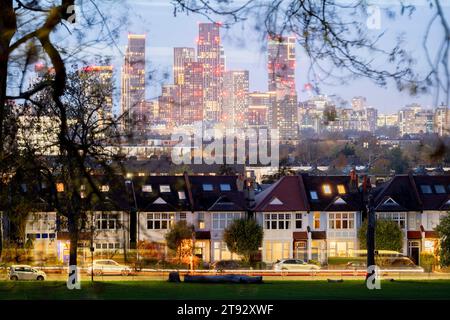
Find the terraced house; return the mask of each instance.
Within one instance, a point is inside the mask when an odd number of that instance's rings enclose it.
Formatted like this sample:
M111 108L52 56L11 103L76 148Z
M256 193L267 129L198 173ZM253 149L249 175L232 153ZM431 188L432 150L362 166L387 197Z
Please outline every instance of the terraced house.
M438 236L434 228L439 224L441 219L450 212L450 176L426 176L404 175L397 175L388 182L378 188L375 192L375 198L376 214L378 219L389 219L397 222L402 230L404 235L403 248L403 254L407 255L416 263L420 263L420 253L423 252L437 254L439 242Z
M315 176L306 174L283 177L253 197L253 190L242 176L193 176L185 174L172 176L150 176L130 178L116 176L112 179L98 176L95 180L104 196L103 200L90 203L86 210L87 216L83 230L80 234L80 248L88 260L90 254L89 247L93 239L96 255L110 256L116 253L123 253L139 244L145 243L155 250L155 255L160 259L167 257L165 235L176 221L184 221L194 226L195 254L205 262L240 258L228 250L223 238L224 229L234 220L246 217L254 218L263 227L264 237L260 253L261 260L270 264L279 259L294 258L327 263L329 257L352 257L360 246L356 233L364 220L364 203L361 191L363 187L362 179L355 176ZM373 193L377 219L392 219L398 223L404 234L403 254L410 256L416 263L420 263L420 252L437 253L439 239L434 229L442 217L450 212L450 176L397 175L387 182L376 187L367 184L365 190ZM39 257L52 255L61 261L67 261L69 237L64 221L55 210L44 203L37 201L26 222L24 241L30 238ZM64 197L64 185L57 184L58 195ZM45 192L45 188L39 191L28 188L28 192ZM81 194L86 192L82 187Z
M254 209L258 220L264 227L263 261L270 262L285 258L293 258L307 260L314 260L325 264L328 257L339 256L353 256L353 250L358 248L357 229L360 225L362 220L361 210L362 206L362 199L348 176L318 176L300 175L298 176L286 176L267 189L256 196L256 205Z

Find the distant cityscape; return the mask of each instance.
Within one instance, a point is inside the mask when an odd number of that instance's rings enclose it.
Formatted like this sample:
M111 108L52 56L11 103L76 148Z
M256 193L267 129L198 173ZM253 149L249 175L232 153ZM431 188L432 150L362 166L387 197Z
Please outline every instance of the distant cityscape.
M267 70L268 78L267 91L249 92L249 70L227 70L225 52L221 39L221 25L216 23L199 23L196 47L173 47L173 83L161 83L161 95L151 100L146 99L147 78L146 73L146 34L129 34L121 72L119 125L121 130L129 138L123 139L120 146L112 145L111 150L144 159L152 156L169 155L176 141L171 141L170 135L174 130L200 128L204 130L208 128L231 129L241 134L247 129L278 129L280 144L298 146L304 140L331 137L336 133L343 133L346 140L369 133L379 140L378 144L400 146L402 142L394 139L416 139L428 135L443 137L450 135L450 108L443 104L427 109L418 104L407 105L395 112L382 114L362 95L353 97L349 106L326 95L309 95L306 100L299 99L295 81L296 53L295 48L296 38L287 36L272 36L267 38ZM82 68L82 72L96 72L104 83L113 83L115 67L110 65L93 65ZM113 93L100 117L118 117L113 112ZM41 117L42 125L52 126L52 120ZM43 139L36 131L35 142L44 143L49 139ZM37 64L35 70L38 74L46 70L43 65ZM56 149L49 148L43 153L52 154L58 153ZM26 132L27 139L32 137Z

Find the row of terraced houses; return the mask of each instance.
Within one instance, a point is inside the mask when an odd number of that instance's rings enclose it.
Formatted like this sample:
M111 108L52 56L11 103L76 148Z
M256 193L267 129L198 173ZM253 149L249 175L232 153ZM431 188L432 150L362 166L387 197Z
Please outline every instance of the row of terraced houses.
M137 242L146 241L155 245L163 254L167 253L164 237L174 222L184 220L195 227L195 254L206 262L239 258L229 252L223 238L223 231L233 220L246 217L254 218L263 227L264 237L259 257L262 261L270 263L282 258L296 258L326 263L329 257L351 257L360 246L356 232L366 218L363 214L362 180L354 176L313 176L305 174L294 176L286 176L259 192L247 187L248 181L238 176L192 176L186 174L174 176L150 176L127 179L121 176L115 177L113 182L98 178L99 188L105 195L105 200L92 208L90 218L95 230L94 247L96 252L121 251L129 249ZM398 223L404 235L403 253L418 263L422 252L436 253L439 241L438 236L434 229L442 217L450 212L450 176L432 176L396 175L390 180L378 186L367 184L367 191L373 194L377 219L389 219ZM36 210L29 214L24 237L34 239L34 249L44 254L53 254L63 261L68 257L68 234L55 211L50 208L36 206ZM80 234L81 246L89 247L92 234L88 231ZM58 191L64 193L64 186L59 186Z

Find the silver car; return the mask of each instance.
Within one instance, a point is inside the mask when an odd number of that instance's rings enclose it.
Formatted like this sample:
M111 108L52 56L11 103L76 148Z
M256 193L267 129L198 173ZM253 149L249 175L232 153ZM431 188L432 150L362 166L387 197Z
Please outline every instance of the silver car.
M46 272L40 271L28 265L14 265L9 268L8 274L8 278L13 281L18 280L35 280L42 281L46 279L47 277L45 273Z
M318 270L321 268L315 264L311 264L299 259L285 259L283 260L278 261L273 265L273 269L277 271L288 270Z
M93 271L93 273L98 276L103 275L120 275L127 276L132 274L132 269L127 266L118 264L116 261L109 259L104 259L102 260L94 260L93 265L89 266L87 270L87 274L91 275Z

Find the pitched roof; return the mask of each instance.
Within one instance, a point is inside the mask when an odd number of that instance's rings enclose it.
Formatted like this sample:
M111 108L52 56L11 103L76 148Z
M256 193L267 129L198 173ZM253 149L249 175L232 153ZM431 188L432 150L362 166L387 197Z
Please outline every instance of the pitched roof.
M450 176L442 175L438 176L420 175L413 175L397 175L377 189L375 193L375 206L377 211L413 211L436 210L446 210L450 209L450 203L446 202L450 200ZM395 203L386 202L390 199Z
M256 195L255 199L256 204L252 210L262 212L277 211L310 211L304 190L302 176L284 176L268 188Z
M189 201L188 192L185 180L183 176L147 176L145 177L137 177L132 179L138 208L139 211L149 212L164 211L190 211L191 205Z
M337 175L335 176L314 176L302 174L305 187L305 190L311 211L360 211L363 206L361 198L359 194L356 190L351 190L350 186L351 180L350 176Z
M246 210L246 203L243 190L242 191L243 183L238 176L235 175L231 176L189 176L189 180L191 187L193 202L193 210L198 211L242 211Z

